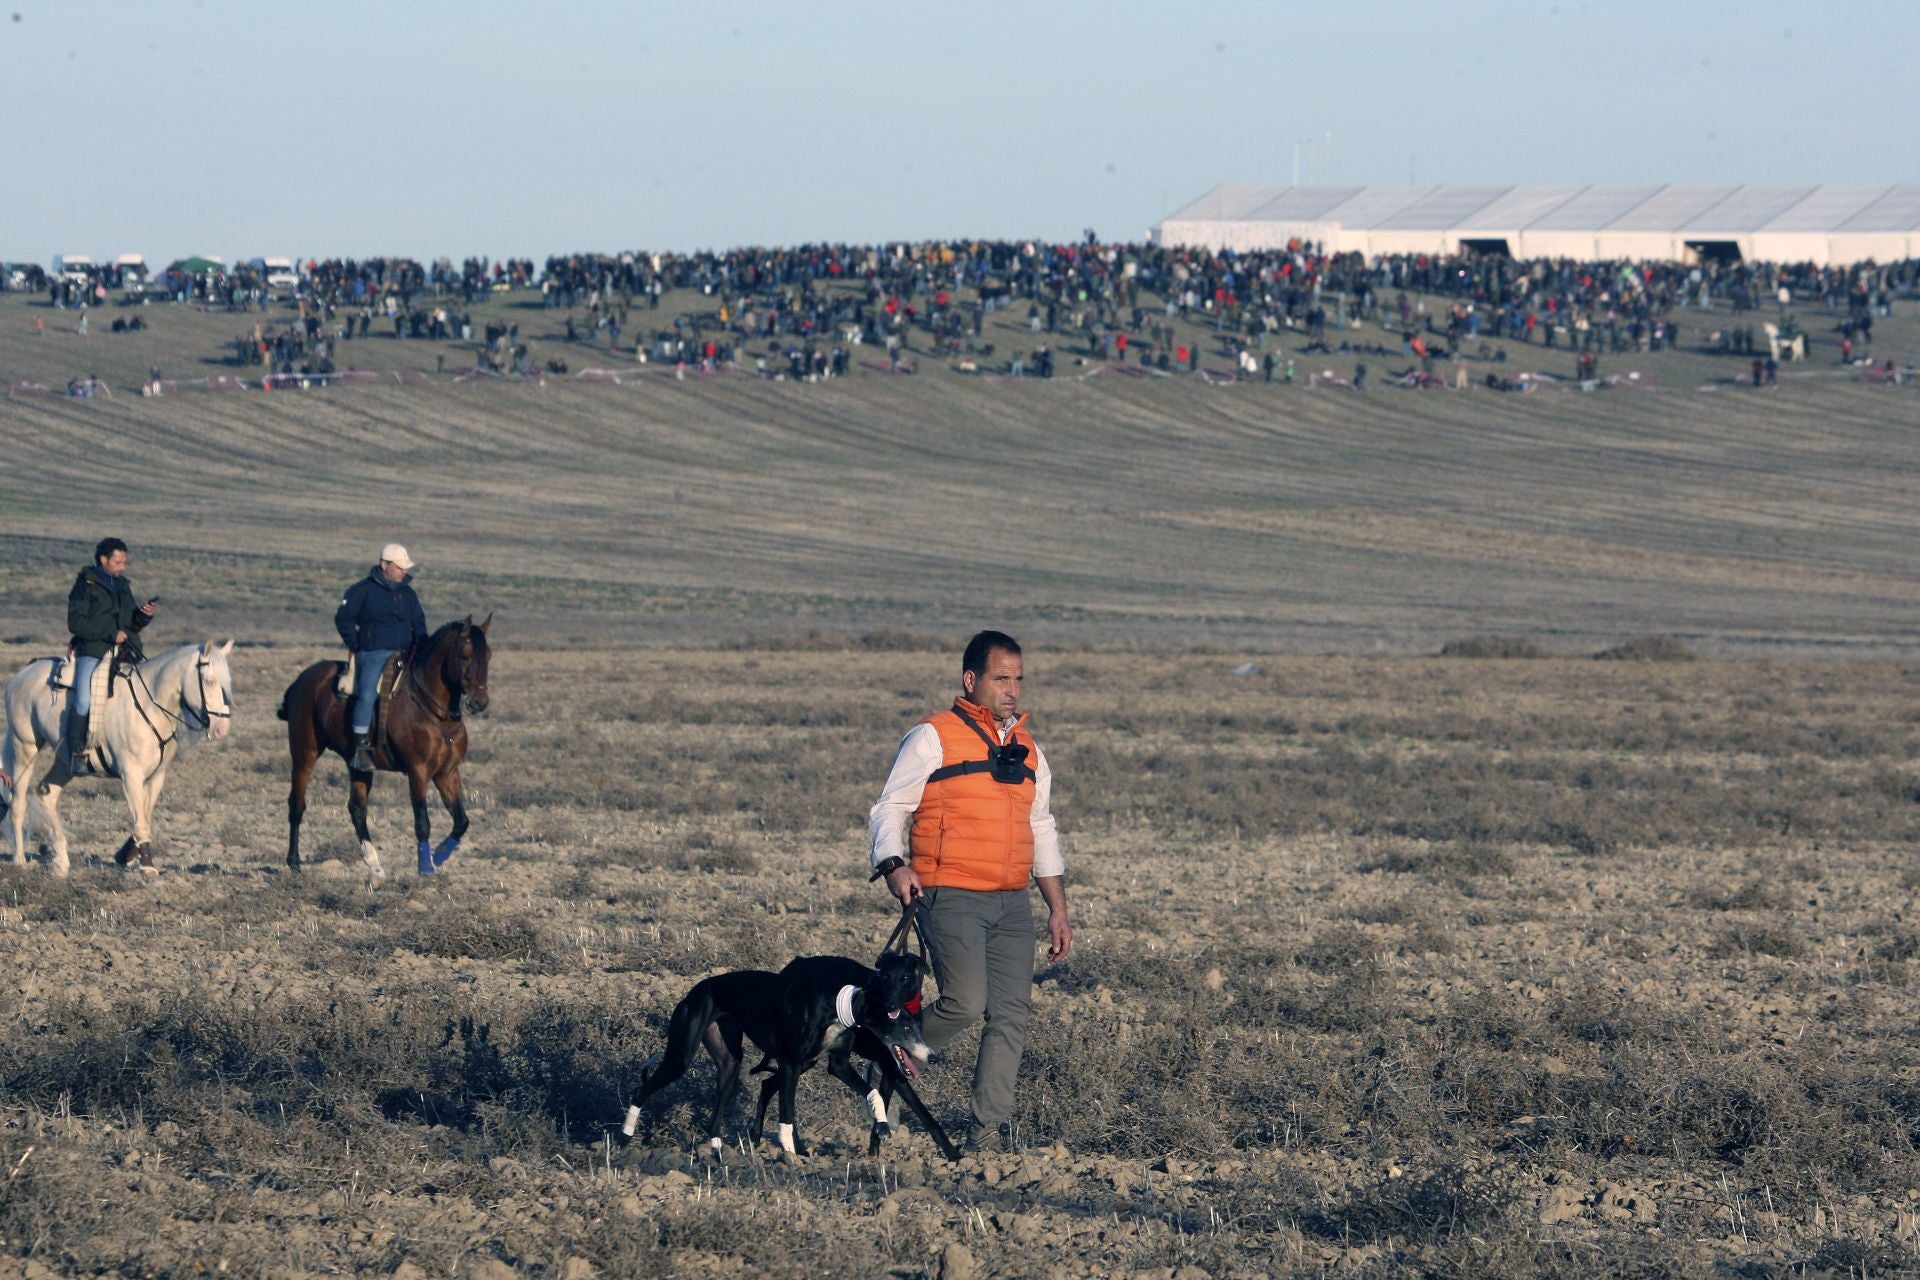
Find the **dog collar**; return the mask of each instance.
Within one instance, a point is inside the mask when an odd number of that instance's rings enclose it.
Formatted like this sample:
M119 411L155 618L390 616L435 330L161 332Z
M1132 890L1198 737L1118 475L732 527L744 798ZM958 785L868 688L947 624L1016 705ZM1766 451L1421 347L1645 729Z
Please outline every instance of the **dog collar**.
M853 998L860 988L850 984L840 988L835 997L835 1006L837 1022L842 1028L851 1029L855 1027L856 1021L852 1004Z

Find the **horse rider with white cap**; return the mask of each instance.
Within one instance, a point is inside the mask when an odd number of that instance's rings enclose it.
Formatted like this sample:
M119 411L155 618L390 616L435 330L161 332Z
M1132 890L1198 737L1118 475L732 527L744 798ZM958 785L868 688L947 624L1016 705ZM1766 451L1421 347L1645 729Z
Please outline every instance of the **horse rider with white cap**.
M348 588L335 615L335 627L356 663L351 714L350 770L369 772L373 769L368 744L381 672L395 651L411 648L428 637L423 609L411 585L411 571L415 566L404 546L392 542L382 549L378 563L361 579Z

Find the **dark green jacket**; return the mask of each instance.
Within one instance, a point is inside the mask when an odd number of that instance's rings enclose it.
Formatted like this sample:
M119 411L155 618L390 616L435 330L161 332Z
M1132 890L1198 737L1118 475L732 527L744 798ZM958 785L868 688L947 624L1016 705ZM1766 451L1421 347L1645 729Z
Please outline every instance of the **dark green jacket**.
M136 633L147 625L149 617L139 611L134 591L125 577L115 578L93 564L81 571L68 597L68 625L75 651L80 656L101 658L111 650L115 632L128 632L127 646L137 658L142 650Z

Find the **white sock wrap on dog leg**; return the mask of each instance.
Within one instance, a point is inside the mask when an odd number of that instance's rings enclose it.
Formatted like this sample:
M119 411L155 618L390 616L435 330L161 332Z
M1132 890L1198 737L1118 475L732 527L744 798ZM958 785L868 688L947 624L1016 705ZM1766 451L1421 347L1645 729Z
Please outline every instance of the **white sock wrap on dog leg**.
M724 1144L722 1138L718 1136L712 1136L709 1141L710 1149L716 1153L720 1152L723 1148Z
M794 1138L794 1125L782 1123L779 1126L779 1140L781 1147L785 1152L797 1154Z
M888 1114L886 1105L878 1089L870 1089L866 1095L875 1123L882 1124L888 1123Z
M622 1129L623 1134L630 1139L635 1134L642 1110L637 1106L629 1106Z
M850 1030L857 1024L852 1006L853 997L861 989L853 985L846 985L839 989L835 998L836 1017L840 1026Z

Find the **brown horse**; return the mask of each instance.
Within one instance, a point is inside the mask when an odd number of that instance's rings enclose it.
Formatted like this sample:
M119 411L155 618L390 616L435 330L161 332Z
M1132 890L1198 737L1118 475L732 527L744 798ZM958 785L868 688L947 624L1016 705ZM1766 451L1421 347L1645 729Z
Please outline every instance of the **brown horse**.
M452 856L468 828L459 769L469 743L460 708L483 714L488 706L489 616L477 626L471 618L447 623L413 651L386 707L388 723L370 744L376 769L406 774L410 788L421 875L433 874ZM288 867L300 868L299 837L312 770L327 750L349 759L348 700L337 696L336 685L343 663L324 660L305 669L286 690L277 714L287 722L292 767L288 806L289 824ZM385 875L368 827L368 799L374 774L350 769L349 811L366 865L376 877ZM454 823L450 833L437 847L431 846L427 798L430 783L438 792Z

